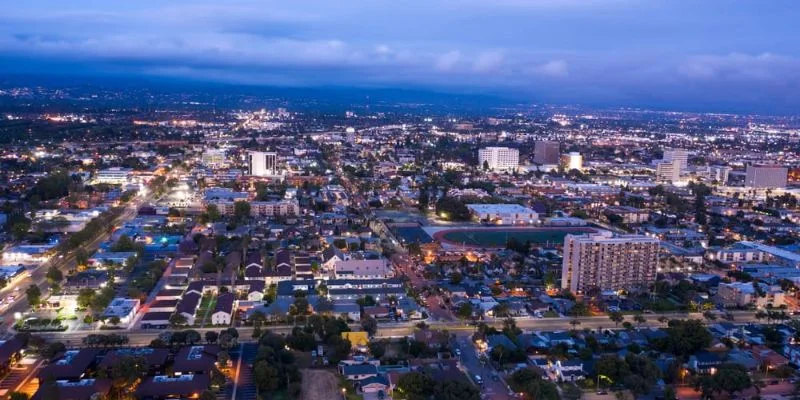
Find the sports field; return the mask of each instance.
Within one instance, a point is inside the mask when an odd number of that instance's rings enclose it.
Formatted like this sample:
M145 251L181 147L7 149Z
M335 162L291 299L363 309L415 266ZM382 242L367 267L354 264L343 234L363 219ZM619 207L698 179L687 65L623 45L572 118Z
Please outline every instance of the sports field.
M477 227L475 228L449 229L436 232L433 237L441 243L483 248L491 248L504 247L511 238L523 243L529 241L536 244L553 245L561 245L565 236L569 234L576 234L597 232L596 230L588 227L554 227L550 228L530 227Z

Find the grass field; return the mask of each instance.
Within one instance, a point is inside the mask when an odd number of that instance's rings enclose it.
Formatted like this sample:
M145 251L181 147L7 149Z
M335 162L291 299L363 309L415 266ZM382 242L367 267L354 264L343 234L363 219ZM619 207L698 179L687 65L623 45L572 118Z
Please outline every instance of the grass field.
M442 241L454 244L478 247L504 247L508 241L513 238L522 243L529 241L536 244L545 244L558 245L563 244L564 237L568 234L573 233L577 234L595 232L594 229L581 227L547 228L476 228L447 230L435 233L436 239Z

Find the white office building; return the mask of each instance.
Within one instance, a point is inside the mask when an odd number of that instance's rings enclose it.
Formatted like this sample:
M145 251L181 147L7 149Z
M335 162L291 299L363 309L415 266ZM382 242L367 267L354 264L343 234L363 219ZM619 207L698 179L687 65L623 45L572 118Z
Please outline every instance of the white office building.
M475 219L499 225L511 225L534 224L538 223L538 213L531 209L517 204L468 204L467 207Z
M273 152L267 152L251 151L248 156L249 166L249 174L253 176L265 177L269 176L273 176L277 174L277 153Z
M485 147L487 148L480 149L478 154L479 166L480 167L487 165L490 170L495 171L512 171L518 168L519 164L519 150L517 149L504 147Z
M219 168L226 166L226 154L225 150L219 149L209 149L204 151L201 157L201 163L205 166L212 169Z
M128 168L115 167L98 171L95 177L95 181L98 183L118 185L129 183L131 179L132 175L132 169Z
M581 154L577 152L571 152L566 154L561 157L562 167L567 171L576 170L580 171L583 167L583 159Z
M661 160L656 166L656 181L659 183L670 183L670 184L678 182L680 179L680 166L679 161L669 161Z
M774 188L785 188L787 184L788 168L776 165L747 165L746 172L745 185L746 187L763 189Z
M688 151L685 149L679 149L674 149L665 150L663 154L663 160L669 162L676 162L679 169L679 173L687 170L688 156Z

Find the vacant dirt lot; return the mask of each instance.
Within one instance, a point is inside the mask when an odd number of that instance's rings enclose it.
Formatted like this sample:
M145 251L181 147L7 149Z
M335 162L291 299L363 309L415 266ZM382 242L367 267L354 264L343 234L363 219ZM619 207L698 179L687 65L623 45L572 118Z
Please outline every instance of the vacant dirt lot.
M335 399L340 397L338 386L338 378L332 371L322 370L302 369L301 373L303 377L302 384L302 390L299 399L304 400Z

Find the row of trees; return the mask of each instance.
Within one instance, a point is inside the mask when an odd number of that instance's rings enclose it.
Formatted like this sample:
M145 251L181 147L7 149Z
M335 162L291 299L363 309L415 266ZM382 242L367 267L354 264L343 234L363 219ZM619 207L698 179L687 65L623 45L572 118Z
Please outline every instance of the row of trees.
M410 372L401 376L397 384L398 389L407 400L423 400L431 398L446 400L477 400L481 399L479 390L469 383L463 380L447 379L449 380L435 380L430 376L424 372Z

